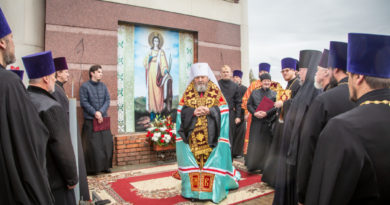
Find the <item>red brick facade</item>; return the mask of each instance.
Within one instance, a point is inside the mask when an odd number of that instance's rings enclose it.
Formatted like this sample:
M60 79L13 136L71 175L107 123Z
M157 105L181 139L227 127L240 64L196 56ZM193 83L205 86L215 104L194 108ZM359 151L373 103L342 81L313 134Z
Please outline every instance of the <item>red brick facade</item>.
M46 9L45 50L52 50L53 57L66 56L71 80L63 86L68 96L73 96L79 103L79 88L81 84L89 80L88 71L91 64L101 64L104 72L103 82L107 85L110 94L111 102L108 114L111 118L111 131L114 136L114 154L113 165L139 164L175 158L175 152L163 152L164 158L161 153L153 151L151 146L146 142L145 133L136 133L122 134L118 133L117 80L117 32L119 23L123 22L136 25L146 25L192 32L196 34L197 53L195 55L195 61L202 62L208 62L213 69L217 73L224 64L228 64L234 69L239 69L241 64L241 56L240 25L159 10L95 0L46 0ZM83 119L81 106L77 107L79 128L82 127Z
M146 137L146 133L136 133L132 134L121 134L114 137L114 148L115 146L113 164L118 166L129 165L133 165L153 162L165 160L170 160L174 159L175 155L174 156L175 151L173 149L172 151L158 152L154 151L153 148L149 142L148 138ZM164 154L163 159L160 155Z

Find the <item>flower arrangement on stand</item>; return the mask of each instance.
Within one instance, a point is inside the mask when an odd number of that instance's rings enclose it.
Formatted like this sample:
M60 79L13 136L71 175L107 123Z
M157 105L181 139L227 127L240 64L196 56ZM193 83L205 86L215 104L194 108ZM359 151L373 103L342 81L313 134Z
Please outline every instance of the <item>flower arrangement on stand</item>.
M146 136L147 137L149 138L151 143L153 143L153 147L155 151L159 151L170 150L175 149L176 127L175 123L172 122L172 120L171 116L166 117L160 116L156 116L155 120L151 123L151 127L149 129L148 127L148 132Z

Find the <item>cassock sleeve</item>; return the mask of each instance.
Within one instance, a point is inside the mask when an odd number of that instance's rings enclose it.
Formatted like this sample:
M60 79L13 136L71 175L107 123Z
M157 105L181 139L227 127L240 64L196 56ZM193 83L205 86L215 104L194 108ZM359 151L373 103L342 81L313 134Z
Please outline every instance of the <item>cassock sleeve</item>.
M194 114L195 109L190 107L184 106L183 107L181 111L181 125L179 131L178 129L178 133L182 138L184 143L188 144L189 142L189 137L195 126L196 121L197 117Z
M348 126L347 121L334 118L327 125L319 137L317 146L313 160L313 164L309 180L305 201L305 205L334 205L357 204L352 201L352 196L356 195L362 199L375 198L379 196L378 186L376 182L375 172L371 162L366 155L364 148L356 135L356 127ZM359 204L367 204L358 199ZM355 187L363 187L358 189ZM365 193L360 195L359 193Z
M77 169L75 160L75 156L72 145L70 135L69 126L65 115L65 111L59 106L53 106L43 114L43 120L50 133L51 137L48 144L48 151L53 155L53 160L60 171L63 178L67 185L73 185L77 184L78 180Z
M320 133L324 127L326 123L326 112L324 109L323 103L317 98L312 104L309 109L305 120L303 126L299 148L298 160L297 171L297 183L298 201L303 203L305 199L305 195L307 187L307 182L308 182L315 149L318 139Z
M267 118L273 118L277 111L277 108L273 107L275 108L271 108L270 110L266 111L267 115Z
M235 106L235 118L240 118L241 116L241 110L242 98L240 97L239 86L236 86L235 92L233 98Z
M65 92L63 88L56 83L55 86L55 92L52 93L53 97L59 102L67 113L69 116L69 104L68 99Z
M208 143L211 148L212 148L216 147L218 142L218 138L220 134L221 124L221 119L220 110L218 106L214 106L209 109L210 110L210 114L207 116L208 122L208 135L209 133L208 139Z
M89 103L89 99L88 90L84 83L80 88L79 95L80 93L80 104L83 109L91 115L94 116L96 111L94 107Z
M284 115L285 114L286 115L288 111L292 101L292 99L289 99L283 102Z
M294 98L295 96L298 92L300 88L301 87L299 83L295 83L291 88L292 93L291 94L291 98Z
M291 105L292 101L293 100L295 96L298 92L300 88L300 85L298 84L294 85L293 85L291 89L291 98L287 100L283 103L283 113L285 117Z
M253 91L249 98L247 102L247 108L249 112L253 115L255 113L257 106L258 105L255 105L253 97L254 92L253 94Z

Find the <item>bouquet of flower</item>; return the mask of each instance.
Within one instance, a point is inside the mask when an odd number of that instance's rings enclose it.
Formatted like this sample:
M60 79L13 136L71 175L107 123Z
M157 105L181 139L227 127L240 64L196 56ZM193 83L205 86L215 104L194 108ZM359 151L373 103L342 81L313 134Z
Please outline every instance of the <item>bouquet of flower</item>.
M159 146L167 146L170 144L174 144L175 142L176 133L175 126L176 128L175 123L172 122L172 120L171 116L166 117L156 116L155 120L151 123L151 127L147 129L148 131L146 137L150 138L152 142L158 145Z

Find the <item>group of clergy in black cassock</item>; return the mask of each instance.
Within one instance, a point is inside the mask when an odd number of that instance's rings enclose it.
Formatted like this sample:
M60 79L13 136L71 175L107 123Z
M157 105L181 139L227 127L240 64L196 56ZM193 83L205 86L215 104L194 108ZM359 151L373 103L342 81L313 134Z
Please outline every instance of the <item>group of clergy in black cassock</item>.
M299 62L292 58L283 58L281 64L283 77L288 83L285 90L274 92L269 86L271 77L268 73L260 75L261 86L252 92L247 103L248 110L252 115L248 148L245 163L250 173L260 169L262 173L262 181L275 188L274 205L319 204L390 204L390 159L386 151L390 144L390 36L369 34L349 33L348 43L331 41L329 48L322 52L314 50L300 50ZM272 107L265 111L258 110L265 97L275 102ZM283 99L283 95L289 96Z
M241 85L242 71L234 71L234 83L230 79L230 68L226 66L222 67L219 85L229 105L230 117L230 139L233 157L242 155L245 129L244 110L237 104L246 103L247 111L252 114L248 148L245 158L245 164L249 172L262 171L262 181L275 188L274 205L294 204L390 204L390 178L385 174L390 168L390 158L386 157L386 149L390 144L390 127L386 127L390 121L390 36L367 34L349 33L348 37L349 43L331 41L329 47L322 52L314 50L300 50L299 60L284 57L281 61L282 75L287 84L286 88L281 90L274 86L269 73L269 64L262 63L259 74L260 82L252 83L249 89ZM257 110L265 97L274 102L272 107L265 111ZM246 102L242 102L245 91L251 95ZM268 65L268 70L261 69L263 65Z
M69 102L62 86L68 79L67 65L64 57L53 59L50 50L22 57L23 62L29 78L29 85L27 91L22 82L23 70L6 70L6 66L15 62L15 47L12 32L0 7L0 90L1 94L0 103L0 189L0 200L2 204L76 204L74 189L79 182L80 188L80 200L90 200L82 147L78 136L78 166L77 166L70 135L69 118Z
M252 91L246 105L253 118L251 123L248 150L245 160L249 171L262 170L262 181L275 188L274 205L305 204L335 205L352 204L390 204L390 158L388 154L390 141L390 36L370 34L350 33L348 37L348 43L331 41L329 48L323 52L312 50L301 50L298 61L292 58L285 58L281 60L283 77L288 83L285 90L278 90L268 73L261 73L259 82L253 85L262 85ZM30 81L27 91L18 75L22 72L14 72L4 69L15 61L15 49L12 32L0 8L0 177L0 200L2 204L76 204L73 189L80 181L81 195L85 200L89 200L88 187L86 181L85 168L82 156L78 156L79 170L77 170L75 156L71 143L67 110L67 103L60 87L55 94L55 71L64 69L65 59L58 59L58 67L54 62L50 51L30 55L22 58ZM246 87L241 85L242 72L234 71L234 82L230 80L230 67L224 66L221 71L221 78L219 85L229 105L230 139L233 157L243 155L245 124L242 102ZM258 110L260 104L267 98L273 103L273 107L266 110Z

